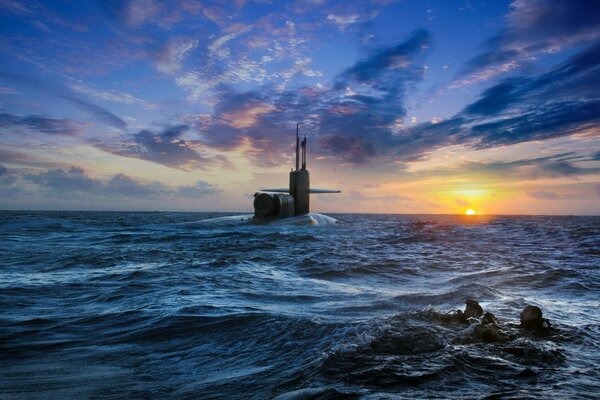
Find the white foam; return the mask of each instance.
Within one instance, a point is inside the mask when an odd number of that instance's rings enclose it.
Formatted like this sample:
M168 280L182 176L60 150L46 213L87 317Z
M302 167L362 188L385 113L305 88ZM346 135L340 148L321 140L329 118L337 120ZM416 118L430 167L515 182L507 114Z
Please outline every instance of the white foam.
M311 225L320 226L331 225L337 223L337 219L327 216L323 214L315 213L310 213L305 215L295 217L285 218L277 220L271 222L268 224L275 225Z

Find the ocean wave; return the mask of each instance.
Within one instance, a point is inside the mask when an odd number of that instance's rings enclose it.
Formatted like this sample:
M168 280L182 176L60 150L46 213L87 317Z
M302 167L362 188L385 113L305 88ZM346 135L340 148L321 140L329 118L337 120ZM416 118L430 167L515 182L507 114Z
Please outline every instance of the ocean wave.
M599 273L597 257L600 240L600 218L542 217L490 217L470 219L460 216L336 215L337 224L251 224L248 215L216 213L48 213L0 212L0 289L0 398L214 398L409 398L546 397L548 387L556 397L591 397L600 390L597 366L600 362ZM470 327L443 317L450 311L463 308L468 297L479 301L513 337L506 343L485 343L465 339ZM555 331L540 337L519 328L519 313L526 304L540 305Z

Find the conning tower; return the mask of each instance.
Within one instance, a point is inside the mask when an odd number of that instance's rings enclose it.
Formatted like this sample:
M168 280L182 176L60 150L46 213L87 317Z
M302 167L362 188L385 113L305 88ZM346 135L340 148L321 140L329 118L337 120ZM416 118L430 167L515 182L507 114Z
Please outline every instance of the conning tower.
M289 217L307 215L310 211L310 193L340 193L340 190L314 189L310 189L310 174L306 167L306 159L307 141L306 134L300 142L299 131L299 123L296 126L296 149L295 170L293 167L289 175L289 188L271 189L263 189L259 192L255 193L254 207L255 211L255 219L267 221L277 219Z

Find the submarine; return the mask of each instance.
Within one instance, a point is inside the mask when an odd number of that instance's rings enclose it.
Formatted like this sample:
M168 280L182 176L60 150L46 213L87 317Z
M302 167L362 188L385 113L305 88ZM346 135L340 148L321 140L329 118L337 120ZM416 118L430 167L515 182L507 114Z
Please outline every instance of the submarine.
M310 194L325 193L341 193L341 190L317 189L310 189L310 174L306 167L306 157L307 139L305 134L302 141L300 141L299 134L299 123L296 126L296 139L295 170L293 167L289 175L289 188L282 188L262 189L254 194L254 213L253 222L260 223L266 223L277 220L308 215L310 211Z

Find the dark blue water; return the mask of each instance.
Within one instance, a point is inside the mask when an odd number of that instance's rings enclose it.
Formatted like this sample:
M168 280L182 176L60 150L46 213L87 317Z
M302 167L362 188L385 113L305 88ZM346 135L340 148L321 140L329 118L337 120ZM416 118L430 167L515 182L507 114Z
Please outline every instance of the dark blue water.
M373 215L337 215L338 225L297 225L255 226L233 219L206 220L223 214L171 213L0 212L0 395L1 399L126 398L487 398L598 398L600 391L600 217L493 217ZM437 313L462 308L466 298L476 299L516 335L507 343L464 342L465 326L436 318ZM537 336L518 328L518 314L527 303L540 306L554 327L553 334Z

